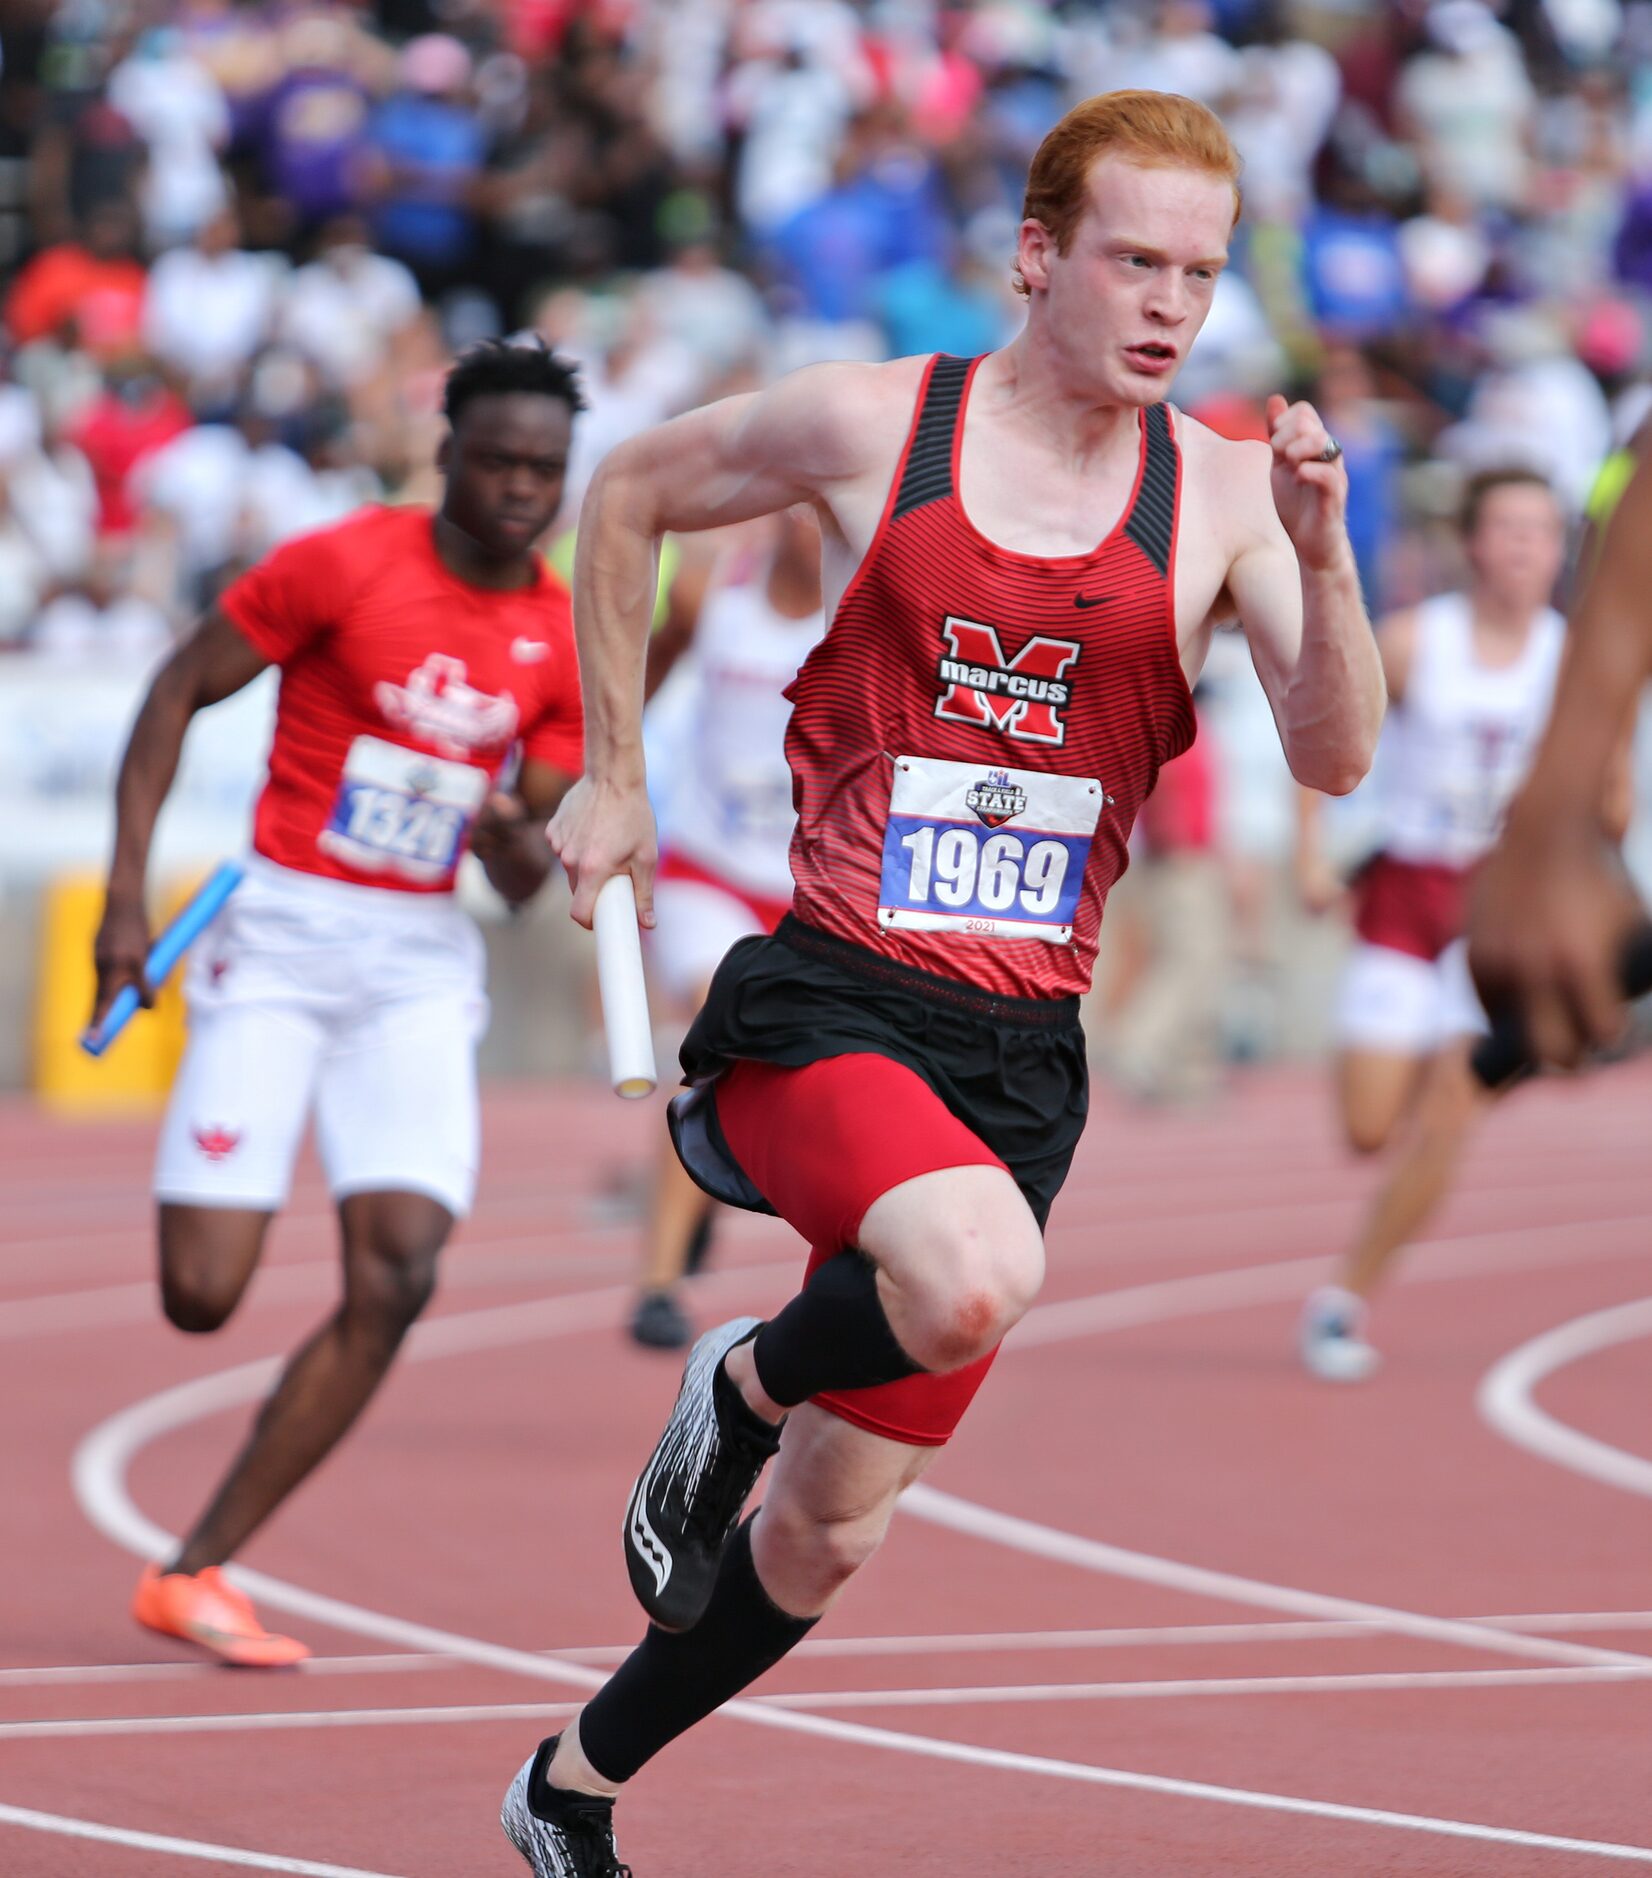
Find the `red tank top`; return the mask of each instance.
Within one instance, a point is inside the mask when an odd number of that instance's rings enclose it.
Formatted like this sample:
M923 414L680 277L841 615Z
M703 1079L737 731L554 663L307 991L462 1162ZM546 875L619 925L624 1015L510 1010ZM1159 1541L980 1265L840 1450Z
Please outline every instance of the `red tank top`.
M959 499L958 464L968 390L980 361L941 356L930 362L880 526L831 623L788 692L795 705L786 743L799 819L791 853L796 914L811 925L879 953L1000 995L1051 997L1083 992L1090 982L1105 895L1126 867L1130 829L1163 764L1192 743L1196 721L1176 642L1172 595L1181 462L1165 405L1142 410L1137 480L1119 523L1095 550L1044 559L995 546L973 527Z

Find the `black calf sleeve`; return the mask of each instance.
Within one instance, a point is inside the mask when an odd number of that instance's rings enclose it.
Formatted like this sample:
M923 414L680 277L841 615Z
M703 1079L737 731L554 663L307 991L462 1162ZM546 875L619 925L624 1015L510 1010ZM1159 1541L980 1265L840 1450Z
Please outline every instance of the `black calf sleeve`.
M691 1630L674 1634L654 1627L581 1713L578 1739L588 1761L601 1778L617 1783L629 1779L662 1748L741 1691L796 1646L818 1619L794 1617L773 1604L757 1575L751 1549L751 1520L745 1521L729 1544L706 1612Z
M752 1347L759 1384L775 1403L789 1409L824 1391L872 1387L922 1372L897 1342L878 1295L876 1266L857 1250L848 1249L821 1264L800 1293L757 1333Z

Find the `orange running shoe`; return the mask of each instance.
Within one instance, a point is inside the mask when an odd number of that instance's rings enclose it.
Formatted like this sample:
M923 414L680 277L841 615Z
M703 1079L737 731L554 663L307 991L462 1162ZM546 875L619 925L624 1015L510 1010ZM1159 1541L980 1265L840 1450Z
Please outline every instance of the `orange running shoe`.
M248 1597L229 1582L217 1567L206 1568L197 1574L163 1574L155 1564L144 1569L133 1599L132 1613L138 1622L155 1631L197 1645L221 1661L232 1666L274 1668L294 1665L311 1655L309 1648L298 1640L265 1632Z

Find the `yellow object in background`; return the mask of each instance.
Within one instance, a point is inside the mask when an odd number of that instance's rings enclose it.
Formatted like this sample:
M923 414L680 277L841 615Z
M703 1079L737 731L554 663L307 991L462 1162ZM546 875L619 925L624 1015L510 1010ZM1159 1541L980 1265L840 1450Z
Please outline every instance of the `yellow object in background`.
M88 871L62 875L50 883L43 896L36 978L32 1087L44 1106L61 1115L93 1117L158 1110L170 1088L185 1043L185 1005L181 989L182 969L174 972L160 991L153 1011L139 1012L105 1056L95 1059L81 1051L78 1040L90 1017L95 987L92 947L104 904L104 876ZM157 931L199 885L199 875L166 882Z

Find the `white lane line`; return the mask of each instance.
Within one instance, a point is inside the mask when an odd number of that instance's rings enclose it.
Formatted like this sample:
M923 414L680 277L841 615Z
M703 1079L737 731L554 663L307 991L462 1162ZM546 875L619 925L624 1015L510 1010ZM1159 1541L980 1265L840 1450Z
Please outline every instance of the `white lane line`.
M1120 1548L979 1506L919 1482L902 1496L901 1511L1000 1545L1084 1569L1174 1588L1196 1596L1315 1618L1375 1623L1395 1633L1559 1664L1640 1665L1646 1657L1419 1614L1259 1581ZM129 1457L158 1435L267 1392L282 1359L270 1358L210 1375L159 1393L108 1419L84 1439L73 1460L75 1490L94 1525L141 1555L163 1556L174 1541L141 1516L125 1494L124 1473ZM630 1300L626 1287L612 1287L526 1304L513 1304L434 1319L414 1327L402 1360L417 1360L561 1334L605 1323ZM1252 1283L1275 1278L1280 1267L1265 1266L1122 1289L1102 1296L1041 1307L1041 1342L1054 1341L1070 1325L1075 1336L1185 1313L1207 1300L1210 1309L1249 1300ZM706 1277L706 1287L724 1291L781 1267L744 1267ZM241 1571L238 1579L247 1589L280 1583Z
M1167 1648L1285 1642L1380 1639L1390 1634L1387 1624L1350 1620L1271 1620L1246 1623L851 1637L809 1638L789 1653L789 1660L811 1657L848 1659ZM223 1681L222 1665L202 1660L129 1664L40 1666L0 1670L0 1689L179 1681ZM1455 1621L1526 1632L1631 1632L1652 1629L1652 1611L1470 1615ZM361 1655L315 1655L293 1667L299 1677L371 1676L458 1668L452 1656L402 1651ZM630 1653L633 1643L536 1651L546 1657L603 1666L619 1664ZM1611 1665L1585 1671L1587 1676L1616 1674Z
M1652 1665L1645 1669L1577 1668L1349 1673L1292 1676L975 1685L761 1694L746 1699L757 1705L806 1712L892 1707L916 1708L1184 1698L1522 1687L1642 1680L1652 1676ZM0 1740L159 1735L474 1723L523 1718L559 1718L578 1713L579 1703L445 1705L308 1711L269 1711L148 1716L54 1718L0 1723Z
M290 1711L44 1720L0 1724L0 1740L292 1731L374 1727L462 1724L503 1720L566 1718L578 1712L581 1702L398 1707L355 1710Z
M1516 1829L1392 1812L1021 1754L736 1700L721 1712L750 1723L912 1756L1247 1808L1267 1810L1494 1843L1570 1851L1652 1864L1652 1848L1563 1838ZM175 1541L135 1507L125 1482L134 1453L158 1435L258 1393L274 1375L278 1358L206 1377L139 1402L94 1427L75 1452L72 1468L75 1493L93 1526L140 1557L162 1555ZM273 1607L381 1641L591 1691L605 1680L603 1671L548 1659L331 1599L259 1573L237 1570L236 1580ZM411 1356L490 1346L572 1327L578 1310L555 1314L557 1304L579 1306L578 1299L474 1314L474 1322L456 1317L416 1328Z
M1080 1338L1180 1316L1298 1297L1335 1263L1327 1256L1313 1256L1230 1270L1202 1273L1032 1307L1006 1340L1005 1351ZM1412 1261L1401 1268L1397 1279L1406 1285L1447 1282L1488 1269L1502 1271L1582 1262L1581 1246L1596 1236L1610 1237L1626 1229L1652 1225L1652 1216L1622 1216L1575 1225L1493 1229L1427 1241L1427 1261ZM1565 1240L1564 1250L1556 1251L1557 1237ZM1179 1307L1184 1299L1193 1307L1185 1312ZM1609 1247L1601 1256L1620 1255Z
M563 1281L605 1273L624 1262L622 1248L555 1251L559 1240L579 1248L591 1235L570 1231L533 1237L473 1235L444 1255L440 1284L443 1293L549 1279ZM159 1311L155 1281L148 1280L0 1300L0 1340L17 1340L57 1332L91 1330L153 1320ZM247 1303L253 1307L330 1297L338 1292L340 1267L337 1256L270 1263L257 1273Z
M1133 1551L991 1509L946 1493L921 1480L903 1493L898 1510L935 1525L1027 1554L1092 1572L1165 1587L1202 1598L1337 1620L1354 1620L1379 1626L1388 1632L1483 1651L1563 1664L1646 1668L1652 1665L1652 1657L1524 1634L1487 1625L1437 1617L1280 1585Z
M1652 1460L1583 1434L1558 1420L1537 1405L1532 1392L1551 1373L1579 1359L1629 1341L1652 1335L1652 1297L1590 1313L1538 1336L1502 1358L1483 1379L1476 1399L1481 1416L1503 1437L1564 1468L1628 1492L1652 1498Z
M245 1849L103 1825L88 1821L0 1803L0 1825L11 1825L38 1832L244 1868L291 1875L295 1878L392 1878L387 1874L334 1864L250 1851Z
M1356 1673L1240 1678L1192 1678L1144 1681L1070 1682L761 1695L753 1699L776 1707L806 1710L852 1708L947 1706L1005 1703L1031 1704L1074 1701L1109 1701L1220 1696L1377 1692L1423 1689L1461 1689L1644 1680L1652 1676L1651 1662L1643 1669L1605 1667Z
M545 1250L563 1241L576 1245L590 1238L592 1230L569 1228L534 1236L472 1234L446 1254L441 1282L444 1292L546 1278L566 1280L603 1271L618 1261L619 1251L593 1252L583 1260ZM0 1300L0 1341L107 1328L152 1320L158 1307L152 1280ZM1558 1227L1493 1228L1426 1242L1429 1260L1408 1265L1400 1274L1401 1282L1442 1282L1495 1265L1500 1269L1557 1262L1552 1246ZM1225 1295L1214 1289L1206 1308L1222 1308L1292 1296L1325 1275L1333 1261L1323 1255L1246 1269ZM255 1279L248 1306L302 1302L333 1295L339 1282L337 1257L272 1264ZM1068 1315L1062 1328L1048 1333L1045 1312L1071 1312L1072 1303L1035 1306L1012 1335L1011 1348L1090 1334L1091 1324ZM1579 1247L1595 1236L1652 1226L1652 1214L1602 1218L1568 1226L1564 1263L1580 1257ZM1224 1221L1268 1214L1299 1221L1312 1206L1224 1208ZM1155 1238L1209 1222L1208 1215L1134 1222L1152 1227ZM1129 1320L1110 1313L1110 1301L1123 1292L1103 1292L1093 1301L1103 1309L1095 1328L1122 1328ZM1226 1274L1204 1272L1167 1282L1202 1286ZM1346 1202L1326 1202L1320 1211L1346 1213ZM1535 1253L1522 1255L1521 1246L1531 1243ZM1158 1313L1138 1321L1158 1321ZM1062 1262L1074 1263L1070 1250Z

